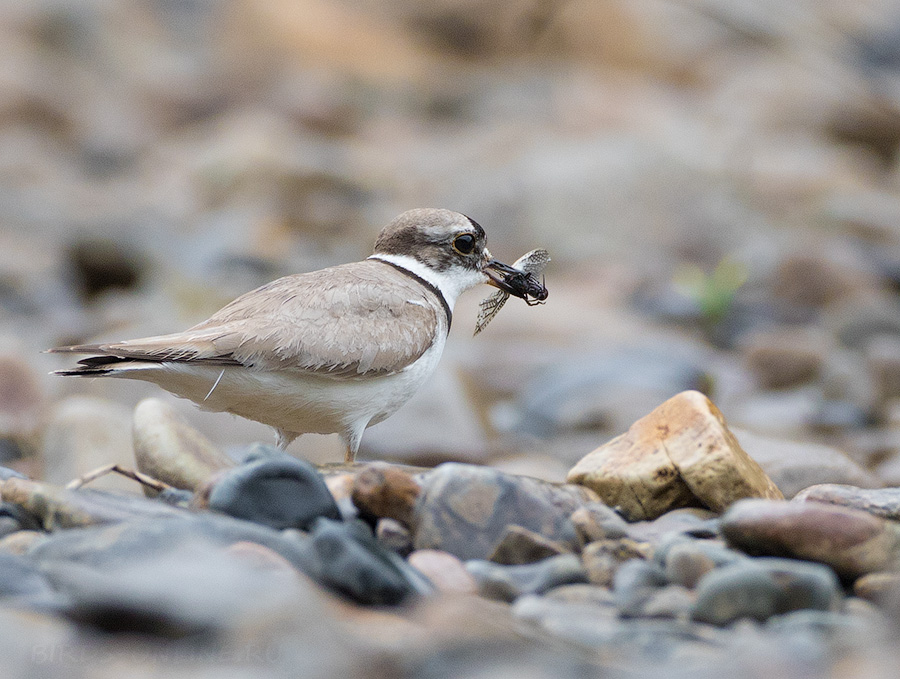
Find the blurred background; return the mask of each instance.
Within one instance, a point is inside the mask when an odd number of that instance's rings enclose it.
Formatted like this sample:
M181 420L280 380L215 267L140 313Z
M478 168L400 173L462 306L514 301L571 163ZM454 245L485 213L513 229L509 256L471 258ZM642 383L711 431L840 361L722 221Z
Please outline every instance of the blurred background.
M433 0L32 0L0 3L0 464L59 481L108 462L131 463L130 410L140 398L165 394L150 384L47 377L74 359L39 353L50 346L176 331L200 321L237 295L279 276L366 257L381 226L411 207L443 207L466 213L485 226L493 254L507 263L536 246L551 251L548 304L532 309L513 299L485 332L472 338L478 303L491 289L471 291L460 301L444 359L431 383L394 417L366 432L361 455L424 464L455 458L560 480L572 463L676 392L693 387L708 392L733 425L758 435L830 446L849 455L870 483L900 483L900 3L895 0ZM225 449L273 437L267 428L171 399L188 420ZM318 462L342 459L336 437L304 436L291 451Z

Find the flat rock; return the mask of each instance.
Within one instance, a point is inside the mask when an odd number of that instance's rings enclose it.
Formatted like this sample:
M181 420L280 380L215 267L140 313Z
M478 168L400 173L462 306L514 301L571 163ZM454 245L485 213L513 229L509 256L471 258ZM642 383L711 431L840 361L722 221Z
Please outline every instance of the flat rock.
M891 523L858 509L814 502L794 502L758 500L745 500L731 507L721 519L721 530L729 545L753 555L781 556L818 562L829 565L843 578L854 579L869 572L888 570L897 566L900 549L900 529Z
M652 519L672 509L688 506L704 506L720 512L736 500L747 497L780 498L782 494L755 462L745 453L727 427L724 418L712 402L699 392L687 391L675 396L638 421L624 434L588 454L569 473L568 480L588 487L597 492L605 503L616 508L630 520Z
M826 483L847 484L867 488L876 488L882 485L878 478L855 462L840 450L823 444L808 442L796 442L785 439L766 436L735 428L734 433L743 448L762 468L786 497L790 498L809 486Z
M865 489L849 485L833 484L819 484L805 489L796 495L792 500L799 502L818 502L843 506L862 510L879 517L896 521L900 519L900 488L889 488Z
M577 534L569 516L585 503L598 501L594 492L578 486L553 484L526 477L513 476L488 468L446 462L422 477L423 492L415 508L414 545L416 549L439 549L452 553L462 559L487 559L507 533L509 526L516 525L537 533L547 539L574 549L579 545Z
M188 424L170 405L158 398L147 398L138 403L133 414L132 433L135 459L139 470L158 480L177 488L195 491L215 474L234 467L235 463L217 448L197 430Z
M628 534L628 525L620 515L602 503L589 503L573 512L570 518L574 524L580 540L583 545L597 540L621 538Z

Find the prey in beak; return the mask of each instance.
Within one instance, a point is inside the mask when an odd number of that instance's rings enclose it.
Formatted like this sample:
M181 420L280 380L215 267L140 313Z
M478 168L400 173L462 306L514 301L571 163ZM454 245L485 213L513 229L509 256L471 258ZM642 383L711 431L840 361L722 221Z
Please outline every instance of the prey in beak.
M542 249L536 249L519 258L512 267L491 258L483 271L489 277L488 284L500 290L481 302L479 315L476 324L475 335L481 332L500 310L511 295L521 298L530 306L544 303L548 296L548 291L542 280L538 280L537 275L541 273L550 260L549 253Z
M548 291L542 280L538 280L535 274L540 273L549 261L549 254L544 250L535 250L518 259L513 267L492 259L485 267L484 272L489 278L487 284L497 288L505 293L522 299L530 306L543 303L548 298Z

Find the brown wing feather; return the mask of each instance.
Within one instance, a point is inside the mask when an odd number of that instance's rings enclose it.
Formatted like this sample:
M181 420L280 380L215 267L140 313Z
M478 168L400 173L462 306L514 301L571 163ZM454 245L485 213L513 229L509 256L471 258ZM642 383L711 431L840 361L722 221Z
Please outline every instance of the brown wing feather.
M96 354L113 362L121 358L145 361L179 361L252 366L268 369L292 369L341 377L397 372L416 360L430 347L441 320L432 294L402 274L375 262L364 261L305 274L284 277L237 298L207 320L184 332L115 343L58 348L53 351ZM90 357L84 363L93 367L103 363L102 358Z

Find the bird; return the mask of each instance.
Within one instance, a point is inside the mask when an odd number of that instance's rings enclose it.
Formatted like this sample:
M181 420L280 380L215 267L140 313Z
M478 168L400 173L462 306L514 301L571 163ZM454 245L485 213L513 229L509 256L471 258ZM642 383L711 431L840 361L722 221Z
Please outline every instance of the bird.
M148 381L209 411L227 412L271 426L276 432L276 446L283 450L302 433L339 434L346 447L345 463L354 462L365 429L386 419L406 403L435 370L445 346L458 296L483 282L528 301L529 291L517 282L523 273L494 259L487 248L484 228L463 214L444 209L422 208L403 212L382 229L375 243L373 254L366 259L309 272L285 276L242 295L199 324L182 332L108 343L72 345L47 350L51 353L89 354L74 367L53 372L63 376L124 378Z

